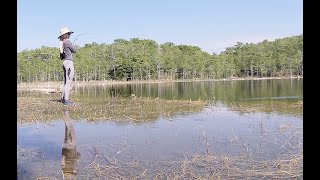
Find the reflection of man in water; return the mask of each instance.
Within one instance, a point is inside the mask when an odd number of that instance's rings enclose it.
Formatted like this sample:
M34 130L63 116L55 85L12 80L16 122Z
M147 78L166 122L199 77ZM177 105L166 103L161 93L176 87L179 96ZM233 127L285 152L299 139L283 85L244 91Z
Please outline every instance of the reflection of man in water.
M65 132L65 136L64 143L62 149L62 163L63 179L75 179L76 172L75 167L76 161L80 158L80 154L81 153L77 152L75 140L75 133L72 122L70 119L69 111L64 109Z

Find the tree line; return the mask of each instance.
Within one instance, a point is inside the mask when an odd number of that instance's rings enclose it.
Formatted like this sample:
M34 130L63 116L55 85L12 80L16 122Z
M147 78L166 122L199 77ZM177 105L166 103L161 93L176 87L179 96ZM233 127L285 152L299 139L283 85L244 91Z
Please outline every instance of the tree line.
M188 45L177 45L171 42L160 44L153 40L146 39L132 38L129 40L121 39L117 39L111 44L99 44L94 42L83 46L76 46L78 50L74 55L75 77L75 81L88 81L95 80L99 81L110 80L141 80L180 79L214 79L240 77L274 77L303 76L303 34L300 35L277 39L273 41L264 40L258 43L247 43L237 42L233 47L228 47L219 54L214 53L210 54L201 50L199 47ZM50 47L42 46L41 48L30 50L24 50L17 53L17 83L28 82L38 82L59 81L63 80L62 62L59 58L59 49L55 47Z

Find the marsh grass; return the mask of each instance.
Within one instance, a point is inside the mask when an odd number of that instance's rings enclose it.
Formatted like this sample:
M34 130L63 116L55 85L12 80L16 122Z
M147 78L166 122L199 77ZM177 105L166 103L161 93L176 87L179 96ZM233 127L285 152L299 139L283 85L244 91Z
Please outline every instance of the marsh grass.
M303 179L303 154L301 146L297 146L301 151L291 154L289 153L280 155L274 159L258 160L249 155L237 155L208 153L200 154L193 154L189 155L185 154L183 158L176 160L170 160L160 159L156 161L146 161L142 160L137 157L126 157L118 158L115 156L105 154L94 148L89 148L89 157L86 161L82 161L80 167L79 165L74 179L152 179L156 180L169 179L239 179ZM61 179L64 174L58 172L43 172L35 177L38 179ZM283 133L283 131L279 129L279 133ZM22 153L22 151L18 146L18 150ZM48 177L48 173L53 174ZM36 152L35 156L39 156Z
M65 106L56 99L49 96L43 96L41 97L18 97L17 102L17 122L22 123L27 122L50 121L63 118L63 110L66 109L70 110L70 114L73 119L85 119L91 121L107 120L118 121L130 121L136 123L147 121L154 120L161 116L169 119L174 115L183 113L199 111L210 102L205 101L175 100L167 100L156 98L156 99L141 97L121 98L123 97L114 97L102 99L92 98L83 98L79 99L75 97L76 106L67 107Z
M140 160L137 158L128 158L125 160L121 160L114 158L107 157L106 155L92 152L92 160L84 163L85 165L77 169L76 179L156 179L154 180L163 179L303 179L303 157L302 152L299 154L282 156L276 159L260 160L255 160L249 156L216 155L212 153L208 154L196 154L185 157L179 160L160 160L152 162ZM46 176L38 175L37 179L46 179ZM51 179L61 179L57 176L55 177L51 177Z
M128 153L124 153L125 149L125 145L113 147L117 149L111 153L106 153L102 150L92 147L87 147L88 157L79 164L77 170L76 179L153 179L157 180L168 179L243 179L303 179L303 143L301 138L303 131L302 127L298 127L287 124L280 124L279 127L272 132L278 136L275 137L282 137L281 140L278 138L274 139L274 143L281 148L286 149L285 153L279 153L274 159L265 159L249 153L233 154L226 154L207 151L203 153L187 154L182 152L183 158L171 160L169 159L160 159L156 161L146 161L139 157L133 157ZM26 157L39 159L41 161L42 157L41 152L35 150L30 152L28 156L28 152L17 146L18 158L22 153ZM63 175L57 172L43 172L35 177L38 179L61 179ZM236 142L234 140L240 137L236 132L232 137L229 137L228 142L233 146ZM207 139L206 133L204 133L202 138ZM53 176L48 176L49 173L54 174ZM271 130L265 129L265 131L271 132ZM20 158L20 161L28 161ZM204 143L205 147L209 143Z
M17 99L17 120L19 123L32 122L43 122L50 121L62 118L63 110L67 109L71 111L71 117L74 119L85 119L91 121L107 120L116 121L128 121L136 123L155 120L160 117L171 119L172 116L184 113L201 111L204 107L217 102L206 100L199 100L195 101L187 100L168 100L156 98L132 96L128 98L119 96L113 96L104 98L74 97L75 99L76 105L68 108L58 101L59 99L57 95L43 95L41 96L19 96ZM240 113L263 112L271 113L274 112L282 114L303 115L303 101L294 102L271 101L259 101L259 103L249 102L242 101L244 102L228 105L229 110Z
M184 158L174 160L160 159L154 162L147 161L134 157L117 158L116 155L112 157L93 149L89 146L90 152L90 158L79 166L76 179L303 179L303 143L300 139L303 130L302 127L293 127L287 124L280 125L277 132L271 132L283 138L273 140L277 145L283 148L294 149L295 151L286 151L287 153L278 155L273 159L263 159L247 154L229 155L231 154L216 154L207 150L205 153L184 155ZM177 114L201 111L206 106L213 103L205 100L192 101L188 100L167 100L156 98L156 99L132 96L128 98L117 96L108 97L99 99L86 97L74 97L77 106L70 107L66 107L57 101L58 95L47 94L43 96L31 96L27 97L19 96L17 99L17 123L25 123L48 122L63 118L63 110L68 109L72 119L85 119L91 121L129 121L135 123L155 120L161 116L169 119ZM230 105L229 110L242 113L260 112L258 111L285 113L303 115L303 102L296 102L290 103L279 101L275 101L269 102L259 101L259 103L245 102ZM21 159L22 154L25 157L42 160L41 152L35 151L26 151L17 145L17 154L19 163L24 162L28 162L28 159ZM55 175L49 176L45 173L37 174L35 179L62 179L62 173L54 172ZM230 144L240 143L238 133L229 139ZM125 149L116 152L122 154Z
M196 154L177 161L169 161L161 160L154 162L145 162L134 159L130 161L120 161L107 159L104 163L95 159L84 168L79 170L83 175L77 175L81 179L90 179L99 177L105 179L295 179L302 178L303 174L302 169L302 155L296 155L279 159L258 161L246 156L230 156L209 154L205 155Z

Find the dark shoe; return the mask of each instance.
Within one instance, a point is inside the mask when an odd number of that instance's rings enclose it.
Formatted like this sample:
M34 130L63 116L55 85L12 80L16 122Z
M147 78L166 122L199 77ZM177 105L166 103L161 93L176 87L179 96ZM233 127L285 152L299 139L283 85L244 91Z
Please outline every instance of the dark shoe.
M74 106L75 104L76 103L69 101L71 100L66 100L62 103L66 106Z

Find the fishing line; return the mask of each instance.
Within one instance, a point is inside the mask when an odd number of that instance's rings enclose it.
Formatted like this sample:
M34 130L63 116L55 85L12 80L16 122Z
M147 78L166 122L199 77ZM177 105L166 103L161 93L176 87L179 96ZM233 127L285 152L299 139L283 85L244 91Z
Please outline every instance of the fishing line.
M73 42L74 46L75 44L74 45L75 41L79 38L78 37L89 34L94 35L96 34L90 33L84 33L82 34L81 34L75 37L74 41Z

